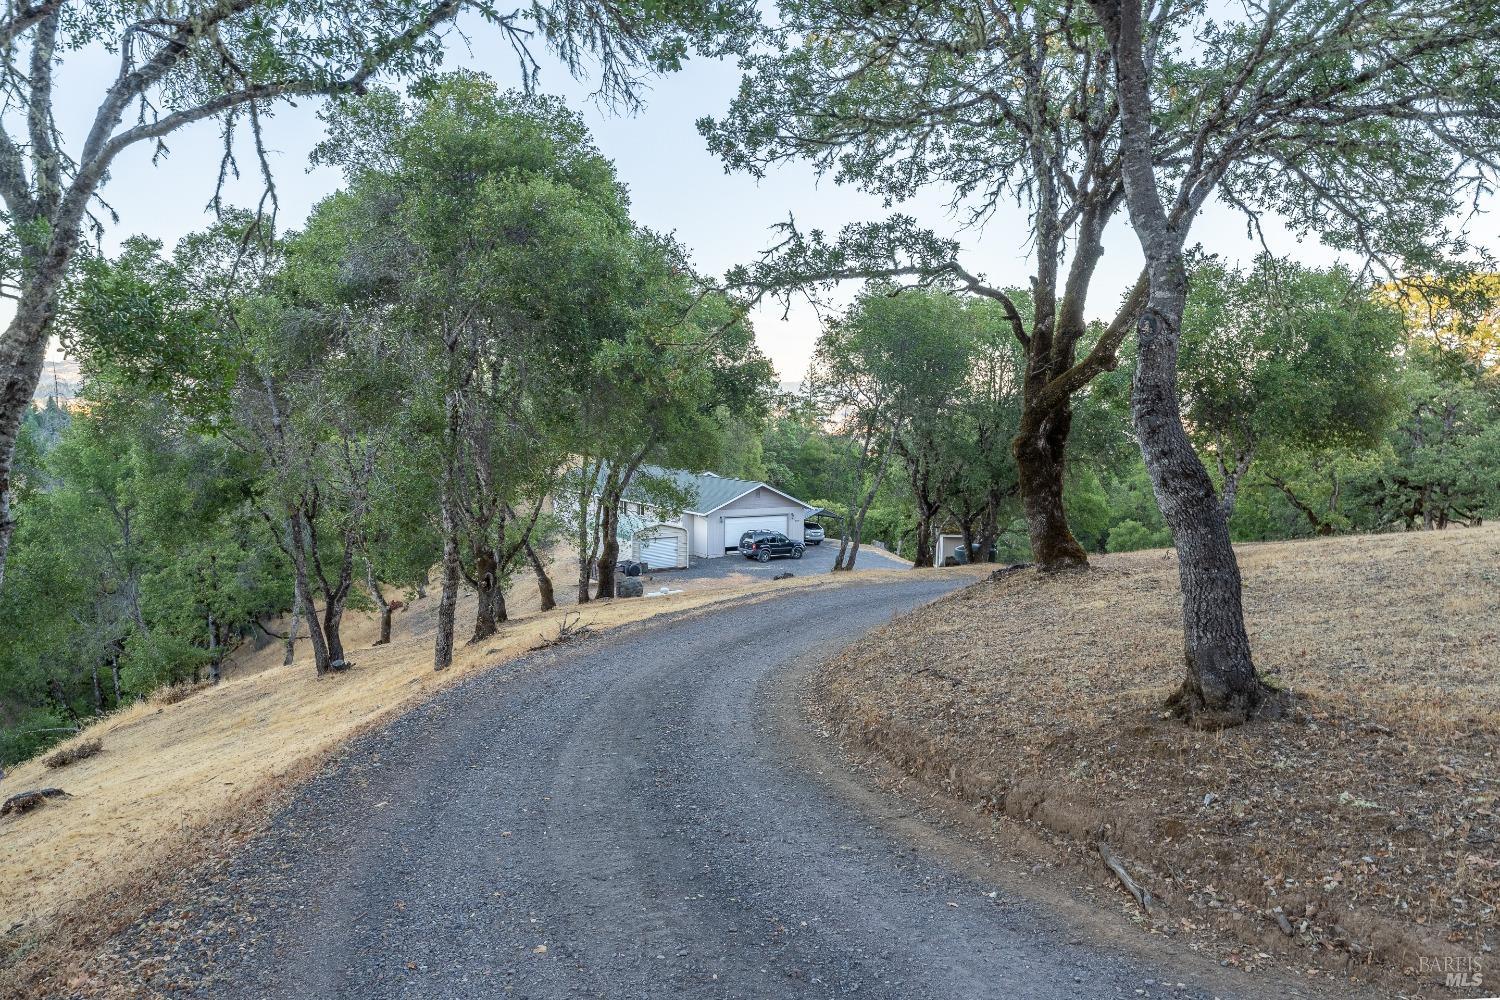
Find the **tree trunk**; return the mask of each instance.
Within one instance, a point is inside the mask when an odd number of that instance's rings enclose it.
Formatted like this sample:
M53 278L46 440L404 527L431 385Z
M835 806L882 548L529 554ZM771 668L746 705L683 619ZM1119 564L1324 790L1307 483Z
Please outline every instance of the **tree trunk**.
M111 657L110 662L111 677L112 681L114 696L114 703L115 707L119 707L122 699L122 694L121 677L119 663L119 654L117 650Z
M325 605L323 619L324 639L329 660L329 670L336 672L346 670L349 666L342 643L341 631L342 617L345 610L352 568L347 559L341 578L333 594L325 594Z
M836 570L850 571L854 569L862 537L864 521L887 471L899 425L892 425L885 446L871 483L864 495L856 512L851 512L851 521L848 532L849 542L847 557L842 566L835 565Z
M493 603L493 595L497 592L489 587L476 592L476 614L474 631L469 641L472 644L493 636L497 630L497 623Z
M988 493L979 536L979 546L977 561L988 562L993 558L991 554L997 549L999 533L999 512L1001 497L993 490Z
M294 662L295 654L295 644L302 614L301 582L299 577L294 583L294 597L290 622L285 643L283 666L289 666Z
M599 578L595 594L596 598L611 598L615 596L615 577L619 554L618 528L619 500L613 497L601 498L600 513L600 528L601 542L597 564Z
M861 502L864 483L864 471L870 455L874 432L874 427L866 421L862 440L859 459L852 472L852 482L845 514L841 522L840 546L831 572L845 571L850 545L850 535L853 528L854 512Z
M381 587L375 577L372 563L367 557L366 564L367 587L376 603L380 613L380 635L374 646L390 644L393 611L391 605L384 596Z
M598 519L598 501L594 496L594 491L598 484L598 467L590 471L586 467L580 474L579 520L578 525L579 541L578 550L579 572L577 599L578 604L587 603L591 598L590 590L599 536ZM595 514L591 525L589 513L592 508Z
M941 511L940 505L931 498L918 494L915 499L918 518L914 534L913 568L934 568L936 559L936 548L935 525Z
M310 644L314 653L315 672L319 677L330 670L330 655L320 623L309 583L303 515L301 509L293 509L289 514L290 553L293 560L296 592L301 601L303 613L307 621Z
M0 588L3 584L10 545L14 530L12 484L14 456L22 422L27 412L44 368L47 338L56 309L58 292L72 251L72 240L66 240L66 246L46 256L34 267L24 267L23 282L25 290L16 304L16 311L0 338Z
M579 604L586 603L592 599L590 588L593 576L593 559L587 554L587 550L583 550L579 557L579 575L576 599Z
M497 584L480 591L477 596L476 624L474 633L469 642L476 642L494 635L498 630L498 625L508 620L508 616L503 589Z
M1146 305L1137 322L1139 358L1132 388L1132 418L1159 508L1174 537L1183 599L1185 679L1168 703L1195 726L1216 727L1243 723L1269 703L1269 690L1256 673L1244 624L1240 575L1224 514L1209 475L1196 454L1180 419L1177 366L1181 319L1188 291L1183 245L1194 204L1182 203L1179 216L1169 217L1157 185L1153 155L1154 132L1143 36L1141 5L1131 0L1091 0L1114 50L1123 185L1132 225L1145 257L1149 289Z
M861 546L861 536L859 531L856 531L852 534L846 560L842 569L845 571L854 571L857 556ZM861 516L861 525L863 519Z
M913 558L914 568L933 568L935 560L934 541L932 531L932 522L930 517L919 509L918 522L915 534L915 544Z
M217 684L222 680L220 647L218 633L218 626L211 611L207 616L207 627L210 657L209 668L209 678L212 684Z
M918 456L912 464L911 483L913 498L917 513L913 559L914 568L933 568L935 560L934 522L941 512L941 498L933 495L930 468L926 458Z
M1183 603L1186 677L1168 704L1197 727L1215 728L1243 723L1257 713L1270 693L1255 671L1243 617L1240 573L1230 539L1226 517L1208 474L1195 452L1180 419L1176 374L1180 322L1186 295L1185 271L1180 259L1159 262L1153 269L1151 298L1138 327L1139 361L1132 392L1133 420L1157 501L1177 548Z
M1070 530L1063 501L1064 479L1066 469L1065 452L1072 416L1070 403L1065 403L1055 410L1031 420L1026 419L1012 443L1023 506L1034 563L1044 573L1088 566L1087 555Z
M314 657L315 673L320 676L330 671L330 655L318 616L314 600L306 585L301 588L303 607L303 614L307 624L309 641Z
M95 713L100 715L104 710L103 697L98 664L97 661L93 664L92 673L92 678L93 698Z
M475 569L472 581L475 585L477 600L475 627L470 643L478 642L495 634L498 620L496 601L500 594L499 570L496 552L482 547L475 555Z
M528 539L524 546L527 558L531 565L535 575L540 598L540 610L544 612L554 609L556 605L553 585L538 554Z
M1226 522L1232 517L1237 503L1238 488L1253 461L1254 449L1248 448L1236 452L1234 465L1230 466L1224 460L1222 450L1216 454L1222 482L1220 503Z
M1285 480L1273 475L1268 477L1268 481L1279 490L1296 510L1304 515L1313 527L1316 533L1321 536L1333 535L1335 529L1333 523L1320 517L1317 511L1300 498L1296 494Z
M460 579L459 548L456 523L449 500L445 494L441 502L443 508L441 513L444 543L440 598L437 619L434 659L434 669L441 671L452 664L455 639L455 621Z

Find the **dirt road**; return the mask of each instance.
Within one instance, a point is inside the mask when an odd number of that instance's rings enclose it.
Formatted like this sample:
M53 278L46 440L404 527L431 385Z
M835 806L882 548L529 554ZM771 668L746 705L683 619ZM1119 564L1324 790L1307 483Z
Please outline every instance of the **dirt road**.
M714 997L1042 998L1231 996L1249 981L1099 946L1055 914L890 833L886 825L815 773L829 764L788 733L780 692L793 672L888 618L948 591L958 580L914 580L816 591L652 623L534 656L520 668L478 677L360 742L303 792L219 882L204 887L169 933L158 930L136 946L163 959L155 983L185 982L215 997L411 998Z

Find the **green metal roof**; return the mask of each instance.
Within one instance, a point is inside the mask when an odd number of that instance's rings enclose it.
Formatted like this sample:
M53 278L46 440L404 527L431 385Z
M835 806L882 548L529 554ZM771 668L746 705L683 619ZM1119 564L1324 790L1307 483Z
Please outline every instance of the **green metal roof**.
M807 504L764 482L744 480L720 476L710 473L695 473L652 466L642 466L637 474L671 479L693 499L685 507L686 512L705 515L758 488L764 487L772 490L804 508L811 508Z

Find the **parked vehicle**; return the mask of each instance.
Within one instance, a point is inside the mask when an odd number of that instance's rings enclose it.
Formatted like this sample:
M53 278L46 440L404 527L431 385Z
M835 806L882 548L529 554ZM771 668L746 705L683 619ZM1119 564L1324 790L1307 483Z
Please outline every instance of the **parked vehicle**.
M810 545L818 545L825 539L825 533L823 528L815 522L809 521L804 521L804 543Z
M752 530L744 533L739 540L739 550L746 558L753 559L763 563L773 558L788 557L795 559L801 559L805 548L802 544L794 541L783 533L767 530Z

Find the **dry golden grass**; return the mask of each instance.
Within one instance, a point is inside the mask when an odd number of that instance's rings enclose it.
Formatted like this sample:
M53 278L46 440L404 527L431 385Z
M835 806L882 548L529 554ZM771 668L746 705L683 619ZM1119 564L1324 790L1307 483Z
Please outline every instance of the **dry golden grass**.
M148 699L99 722L69 742L102 739L107 751L48 775L40 759L18 766L7 776L6 787L14 791L58 783L71 795L0 823L0 937L33 940L72 906L146 872L171 871L174 857L198 830L223 825L249 803L265 801L267 788L288 776L299 779L359 729L409 707L476 671L493 668L555 636L564 617L581 613L581 622L601 630L746 594L772 594L785 589L840 585L894 575L894 571L870 571L838 577L803 577L788 581L694 580L672 584L685 592L669 596L598 602L515 618L491 639L474 646L460 646L453 667L439 675L431 669L431 629L435 600L431 596L398 615L393 644L370 649L378 628L372 616L353 615L344 634L354 670L318 680L308 659L282 667L280 642L229 661L226 680L168 704ZM472 625L472 600L460 608L461 638L465 619ZM534 597L518 596L512 606L535 607Z
M834 722L909 768L1002 815L1026 822L1094 865L1093 842L1108 839L1171 905L1166 920L1180 932L1216 926L1255 946L1231 956L1236 962L1278 948L1296 961L1416 969L1425 955L1480 956L1500 938L1500 768L1494 739L1500 719L1500 528L1239 546L1248 624L1258 667L1272 682L1295 693L1292 716L1214 734L1189 730L1160 711L1181 673L1180 598L1174 553L1160 550L1098 558L1088 574L1043 578L1027 572L977 584L872 634L829 667L820 680ZM1293 927L1290 938L1278 926L1276 907Z

